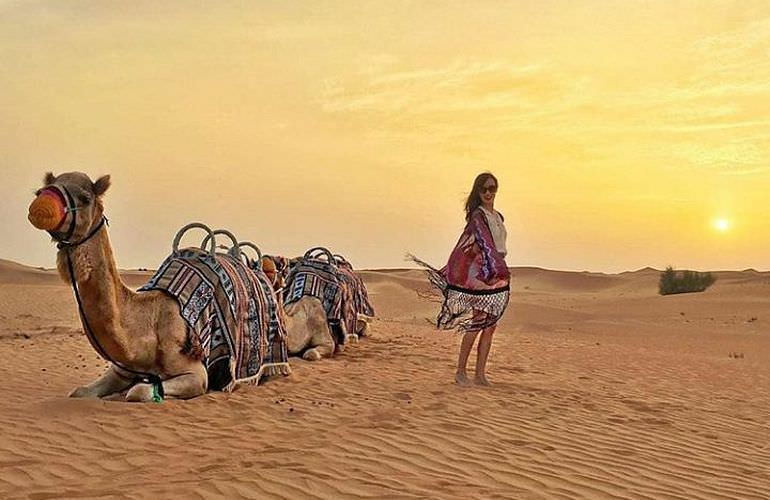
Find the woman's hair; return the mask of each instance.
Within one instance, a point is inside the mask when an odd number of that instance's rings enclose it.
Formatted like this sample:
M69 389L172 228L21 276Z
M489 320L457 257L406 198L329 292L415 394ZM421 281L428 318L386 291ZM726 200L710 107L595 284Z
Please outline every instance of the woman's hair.
M488 180L490 179L494 180L496 187L498 184L497 178L490 172L485 172L477 176L474 182L472 190L467 199L465 204L466 220L469 220L472 213L475 209L482 205L481 195L481 191Z

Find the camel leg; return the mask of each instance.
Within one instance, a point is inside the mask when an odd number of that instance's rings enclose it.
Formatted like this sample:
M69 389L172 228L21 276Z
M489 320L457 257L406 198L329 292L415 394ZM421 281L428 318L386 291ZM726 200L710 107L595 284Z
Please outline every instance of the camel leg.
M335 347L335 343L327 323L325 320L310 340L310 348L305 351L302 358L309 361L317 361L324 357L331 357L334 352Z
M208 376L205 368L201 362L192 371L164 380L162 383L166 399L174 398L177 399L190 399L205 394L207 390ZM149 402L153 400L153 388L152 384L144 383L136 385L130 389L126 395L126 400L132 402Z
M357 319L354 324L354 328L353 332L349 332L349 334L346 330L346 341L352 343L358 343L360 338L359 321L361 321Z
M102 375L90 384L76 388L70 392L69 397L78 398L99 398L120 392L131 386L134 382L134 378L130 376L121 374L115 366L111 365Z
M340 353L344 352L345 348L345 344L349 339L350 337L345 327L344 322L340 321L331 321L326 324L328 324L328 328L331 338L334 343L334 353ZM336 339L344 339L342 343L338 343Z
M369 321L363 317L359 317L356 322L356 329L358 337L366 337L370 335L370 328Z

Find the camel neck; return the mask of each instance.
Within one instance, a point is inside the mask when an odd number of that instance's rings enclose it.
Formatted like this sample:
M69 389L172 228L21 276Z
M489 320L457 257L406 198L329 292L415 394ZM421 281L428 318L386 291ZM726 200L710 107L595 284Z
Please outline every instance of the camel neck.
M65 252L69 251L75 276L82 302L83 310L93 335L109 357L117 362L130 363L136 351L131 344L131 339L123 327L123 315L126 310L126 305L133 293L122 281L118 272L106 229L102 229L89 240L77 247L59 252L59 272L69 280L70 279Z

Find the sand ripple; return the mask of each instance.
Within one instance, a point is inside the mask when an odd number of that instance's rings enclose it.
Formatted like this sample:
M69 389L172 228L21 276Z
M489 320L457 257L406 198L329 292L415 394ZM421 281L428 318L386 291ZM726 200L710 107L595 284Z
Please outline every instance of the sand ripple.
M0 419L0 498L460 498L599 498L770 499L770 331L762 330L765 319L726 326L734 315L757 315L750 299L746 310L720 309L720 294L703 295L707 308L690 298L648 305L658 297L638 298L641 309L623 316L610 311L610 302L629 300L592 283L578 298L572 291L519 293L496 338L490 365L491 388L460 388L451 383L457 338L431 330L422 317L434 306L410 285L415 276L372 277L375 305L402 310L373 324L374 335L334 359L313 364L295 359L293 376L226 394L210 394L192 401L168 401L161 405L133 405L116 402L69 400L66 392L100 373L104 366L70 320L26 319L0 331L0 349L3 353ZM744 359L727 356L733 351L745 353Z

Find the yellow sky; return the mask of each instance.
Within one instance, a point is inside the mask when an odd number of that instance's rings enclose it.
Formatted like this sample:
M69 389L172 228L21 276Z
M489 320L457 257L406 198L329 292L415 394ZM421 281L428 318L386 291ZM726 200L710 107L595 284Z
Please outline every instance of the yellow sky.
M202 2L0 1L0 231L4 236L0 256L36 265L52 265L54 251L47 239L26 222L26 207L45 170L81 170L92 175L112 173L113 186L106 202L117 259L122 267L156 266L165 256L176 228L193 219L228 228L271 253L294 255L320 243L348 255L357 267L401 267L406 250L442 265L463 226L462 202L476 173L491 169L501 180L497 208L505 214L509 235L509 264L580 270L616 271L669 264L700 269L766 269L770 235L770 5L765 1L547 1ZM715 230L715 219L729 220L728 231Z

